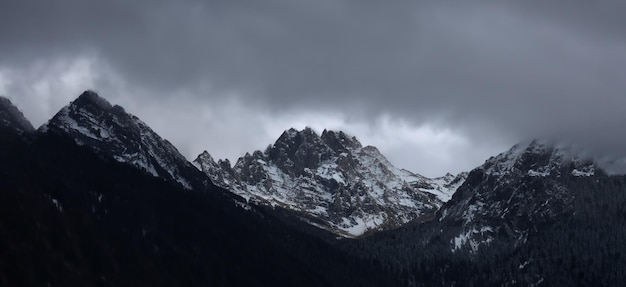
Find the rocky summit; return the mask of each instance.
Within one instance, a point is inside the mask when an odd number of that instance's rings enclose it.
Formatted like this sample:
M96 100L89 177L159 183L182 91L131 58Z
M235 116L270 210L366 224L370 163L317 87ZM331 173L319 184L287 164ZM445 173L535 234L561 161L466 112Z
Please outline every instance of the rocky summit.
M341 235L353 237L362 235L372 231L393 228L412 221L428 219L442 205L463 182L466 174L455 176L449 174L443 177L431 179L394 166L373 146L364 146L354 137L341 132L323 130L321 136L309 127L300 131L293 129L286 130L275 143L267 147L265 151L256 151L241 158L231 167L230 161L224 160L215 161L207 151L202 154L194 161L195 165L208 175L215 184L227 188L249 200L263 204L284 207L298 212L311 223L333 231Z
M131 164L155 177L159 177L181 185L187 189L191 189L193 180L188 176L187 171L191 165L170 142L162 138L137 117L126 112L121 106L113 105L93 91L85 91L75 100L63 108L46 124L39 128L40 133L50 133L60 135L68 135L79 145L92 149L97 152L113 158L118 161Z

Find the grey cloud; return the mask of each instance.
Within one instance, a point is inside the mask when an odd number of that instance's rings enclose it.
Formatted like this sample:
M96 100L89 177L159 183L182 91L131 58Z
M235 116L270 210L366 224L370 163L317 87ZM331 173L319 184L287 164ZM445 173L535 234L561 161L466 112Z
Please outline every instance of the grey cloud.
M232 90L256 108L278 112L288 109L337 110L363 121L387 114L420 124L426 122L461 128L478 143L500 136L518 139L529 137L558 137L582 142L600 150L626 153L623 148L626 138L619 131L626 118L623 108L626 104L626 37L626 4L622 1L486 1L464 2L395 1L391 2L337 0L309 1L120 1L3 1L0 14L0 65L18 66L34 58L70 57L75 54L94 52L126 81L150 90L153 97L166 97L177 91L200 86L216 92L197 91L197 97L219 97Z

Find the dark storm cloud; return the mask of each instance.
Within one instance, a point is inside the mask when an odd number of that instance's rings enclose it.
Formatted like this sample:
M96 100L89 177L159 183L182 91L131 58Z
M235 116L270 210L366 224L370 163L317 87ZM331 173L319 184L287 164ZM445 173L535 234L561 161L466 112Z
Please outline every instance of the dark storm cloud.
M499 134L518 139L529 137L561 137L594 144L598 148L620 151L626 142L626 136L619 132L626 121L626 19L626 4L622 1L447 1L395 1L391 2L335 0L331 1L83 1L73 0L49 1L10 1L3 1L0 16L0 65L17 66L37 58L71 57L86 51L95 53L126 81L157 91L154 96L167 96L170 92L200 86L215 91L234 92L260 108L275 110L294 108L334 109L360 119L386 114L416 122L459 127L475 138ZM198 97L224 94L199 92Z

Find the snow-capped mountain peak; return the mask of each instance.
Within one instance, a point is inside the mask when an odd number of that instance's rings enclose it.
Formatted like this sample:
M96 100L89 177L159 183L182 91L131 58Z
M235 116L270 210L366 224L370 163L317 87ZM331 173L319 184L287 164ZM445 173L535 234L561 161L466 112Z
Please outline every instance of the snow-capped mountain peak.
M75 100L63 108L46 124L39 128L40 133L51 133L67 135L73 139L77 144L87 146L98 152L111 157L120 162L128 163L139 168L156 177L161 177L178 183L187 189L191 188L190 182L183 176L185 169L192 166L170 142L162 138L138 118L126 112L121 106L113 105L93 91L85 91Z
M85 90L73 103L77 105L89 106L93 106L103 110L109 110L114 107L105 99L101 97L95 92L91 90Z
M286 130L278 139L263 152L259 151L241 157L231 169L229 162L220 161L216 163L208 153L203 153L193 163L209 176L215 184L222 186L250 200L274 206L280 206L297 211L310 221L346 236L358 236L370 231L396 227L409 221L428 216L440 207L443 200L449 199L455 188L463 182L465 174L461 174L453 184L454 177L431 179L394 167L374 146L362 146L358 139L341 132L324 130L320 136L309 127L300 131L293 129Z
M543 224L550 222L559 216L572 212L573 208L572 203L576 195L569 188L578 181L595 176L601 171L592 159L579 149L571 145L556 143L544 140L534 140L530 142L515 145L509 150L489 159L481 166L470 172L465 182L454 195L438 212L438 219L448 225L458 227L450 241L452 250L467 249L473 252L493 241L496 235L518 243L523 243L528 234Z
M550 175L559 176L564 169L568 169L570 173L576 176L588 176L593 175L596 168L593 159L570 145L556 143L544 140L534 140L529 143L523 143L515 145L508 151L490 159L481 167L486 174L495 175L503 175L512 172L524 172L532 176L548 176Z

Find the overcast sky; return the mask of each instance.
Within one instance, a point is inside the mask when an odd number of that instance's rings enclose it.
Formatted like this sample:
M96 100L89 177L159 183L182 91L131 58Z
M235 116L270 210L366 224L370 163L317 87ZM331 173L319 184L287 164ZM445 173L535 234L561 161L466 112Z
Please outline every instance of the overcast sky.
M363 143L377 146L394 164L428 176L469 170L521 140L544 137L573 141L596 152L626 156L626 0L425 1L281 0L196 0L105 0L3 0L0 5L0 94L9 97L37 127L84 90L91 89L139 117L178 147L190 160L205 149L215 157L233 160L247 152L268 146L287 128L341 129L359 138Z

